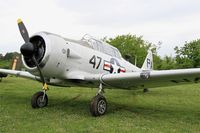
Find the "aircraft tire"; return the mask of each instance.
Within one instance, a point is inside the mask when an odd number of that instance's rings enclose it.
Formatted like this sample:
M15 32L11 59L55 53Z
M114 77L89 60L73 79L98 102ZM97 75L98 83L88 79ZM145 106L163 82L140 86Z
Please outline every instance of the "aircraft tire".
M107 110L107 102L104 96L98 94L98 95L95 96L92 100L90 105L90 109L91 115L97 117L95 116L100 116L105 114Z
M144 88L143 91L145 93L149 92L149 89L148 88Z
M44 92L40 91L38 92L36 92L32 97L31 102L32 108L42 108L46 106L47 106L48 102L48 97L45 93L44 101L42 101Z

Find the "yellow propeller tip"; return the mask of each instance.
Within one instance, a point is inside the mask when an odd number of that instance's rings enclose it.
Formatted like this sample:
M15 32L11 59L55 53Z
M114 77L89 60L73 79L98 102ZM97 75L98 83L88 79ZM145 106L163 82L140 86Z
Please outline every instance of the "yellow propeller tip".
M22 22L21 18L20 20L19 18L17 21L18 24Z

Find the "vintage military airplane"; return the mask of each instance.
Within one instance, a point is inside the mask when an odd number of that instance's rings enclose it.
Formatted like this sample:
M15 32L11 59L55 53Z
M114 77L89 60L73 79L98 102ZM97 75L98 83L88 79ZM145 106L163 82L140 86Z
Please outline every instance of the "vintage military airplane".
M90 106L90 111L93 116L100 116L106 113L107 107L107 103L103 93L105 87L112 88L132 89L162 86L173 85L177 85L183 83L197 83L200 79L200 68L172 70L163 70L159 71L153 70L153 60L152 53L150 50L141 69L123 59L118 49L104 42L91 37L87 35L80 40L74 40L62 37L58 35L47 32L41 32L34 34L30 39L26 28L22 21L18 18L18 24L20 32L25 42L21 47L21 50L23 63L27 71L19 71L3 69L0 69L1 73L9 74L37 80L43 83L42 91L35 93L32 98L31 103L33 108L41 108L47 106L48 102L48 98L46 92L48 88L47 84L53 85L68 86L99 87L98 91L96 95L92 100Z

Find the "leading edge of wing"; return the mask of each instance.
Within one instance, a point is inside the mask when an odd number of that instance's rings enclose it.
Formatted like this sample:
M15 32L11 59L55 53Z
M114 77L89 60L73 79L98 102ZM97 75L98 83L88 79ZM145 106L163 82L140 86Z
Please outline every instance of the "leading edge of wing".
M20 71L5 69L0 69L0 73L8 74L17 76L18 77L22 77L36 80L37 78L37 77L33 75L28 72L24 71Z
M155 87L164 86L168 86L177 85L181 83L195 83L199 81L200 81L200 68L193 68L191 69L182 69L170 70L150 71L133 72L116 74L106 74L101 76L101 80L106 84L114 87L121 88L127 88L127 89L132 87L135 88Z

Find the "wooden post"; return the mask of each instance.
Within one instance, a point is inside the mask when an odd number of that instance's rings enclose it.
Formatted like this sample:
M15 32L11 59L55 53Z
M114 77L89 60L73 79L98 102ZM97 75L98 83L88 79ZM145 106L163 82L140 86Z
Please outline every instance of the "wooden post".
M17 59L14 59L13 61L12 70L16 70L17 63Z

